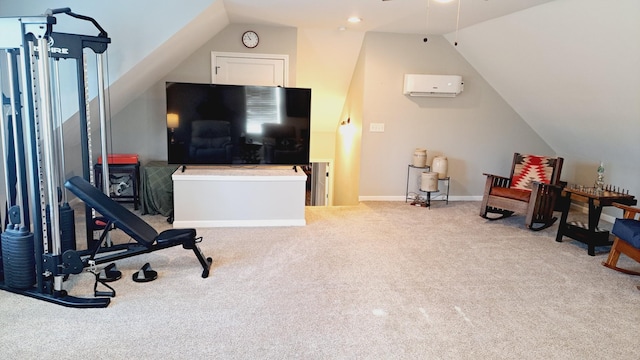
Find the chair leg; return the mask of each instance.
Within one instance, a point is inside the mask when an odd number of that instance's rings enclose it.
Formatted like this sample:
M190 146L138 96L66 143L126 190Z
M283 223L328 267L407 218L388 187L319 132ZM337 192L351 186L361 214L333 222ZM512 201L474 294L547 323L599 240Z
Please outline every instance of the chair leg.
M488 206L486 204L486 200L482 200L484 201L481 204L480 211L479 215L484 218L486 218L487 213L488 209Z
M614 243L611 248L608 257L606 261L602 263L603 265L611 268L615 268L620 255L620 253L618 249L619 242L619 238L616 237L614 240Z
M633 248L627 243L615 236L614 242L611 248L610 252L606 261L602 262L602 265L609 268L626 274L640 276L640 272L630 270L622 268L617 267L617 263L619 259L621 253L625 253L625 250L633 251L638 249Z
M479 215L484 218L486 217L487 212L489 208L488 205L488 201L493 180L488 176L486 180L484 193L482 202L481 203L480 213Z
M487 211L487 207L483 205L481 205L481 207L479 215L484 218L486 217Z

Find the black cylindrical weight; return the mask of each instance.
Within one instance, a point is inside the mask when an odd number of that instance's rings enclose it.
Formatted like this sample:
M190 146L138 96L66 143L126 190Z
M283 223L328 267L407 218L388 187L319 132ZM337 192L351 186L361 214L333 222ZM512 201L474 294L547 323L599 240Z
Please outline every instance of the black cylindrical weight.
M4 269L2 251L2 241L0 240L0 281L3 281L4 279ZM1 232L3 228L2 224L0 224L0 232ZM1 233L0 233L0 239L1 239ZM0 221L1 222L1 219Z
M36 281L34 247L34 236L24 228L20 229L14 229L10 228L0 235L1 239L4 276L5 283L7 286L19 289L26 289L32 287Z
M59 207L59 218L60 240L61 253L63 253L67 250L76 250L76 241L74 211L68 204ZM46 220L48 235L49 233L51 237L50 207L47 204L46 211ZM48 251L53 252L53 245L50 238Z
M66 203L60 207L60 219L61 239L61 243L62 253L68 250L76 250L76 242L74 210L70 207L68 203Z

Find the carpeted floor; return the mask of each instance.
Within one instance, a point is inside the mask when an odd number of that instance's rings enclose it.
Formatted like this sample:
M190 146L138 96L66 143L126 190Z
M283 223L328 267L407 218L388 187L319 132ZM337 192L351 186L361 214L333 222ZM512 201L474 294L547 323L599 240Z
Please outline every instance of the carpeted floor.
M556 225L539 233L525 230L522 216L490 223L479 217L477 202L436 203L432 209L415 207L402 202L367 202L351 207L306 207L307 226L298 227L198 229L203 252L214 260L210 277L202 280L200 266L192 252L177 247L116 262L124 278L111 284L118 294L105 309L71 309L0 290L0 351L3 359L76 358L117 359L601 359L639 359L638 331L640 322L640 278L618 273L599 265L607 256L602 250L594 257L588 256L585 247L575 241L555 242ZM93 291L93 275L86 273L71 277L64 285L72 295L90 297ZM159 274L157 281L135 284L130 277L147 261ZM143 216L157 228L170 227L163 217ZM619 264L640 269L640 265L623 257ZM129 240L115 237L115 242Z

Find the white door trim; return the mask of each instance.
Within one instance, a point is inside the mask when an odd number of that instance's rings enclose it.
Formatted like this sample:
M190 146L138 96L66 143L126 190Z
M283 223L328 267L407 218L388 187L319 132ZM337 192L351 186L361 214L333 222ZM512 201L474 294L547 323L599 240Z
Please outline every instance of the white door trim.
M268 54L246 53L225 52L221 52L211 51L211 79L212 83L216 83L216 68L217 64L216 57L232 57L248 59L262 59L283 60L284 64L284 86L287 87L289 86L289 55L285 54Z

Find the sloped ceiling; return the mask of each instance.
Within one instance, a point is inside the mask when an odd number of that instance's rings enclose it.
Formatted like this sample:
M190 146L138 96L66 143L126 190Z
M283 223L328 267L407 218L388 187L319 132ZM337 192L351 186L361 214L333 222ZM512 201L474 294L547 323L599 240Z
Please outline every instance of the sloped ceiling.
M456 18L456 6L443 7L434 0L330 0L320 1L280 0L200 0L184 7L193 10L191 19L198 19L198 12L214 10L218 23L202 18L199 26L183 25L189 22L182 12L158 5L153 0L142 0L134 3L118 0L103 4L69 0L51 0L45 5L50 8L69 6L78 12L98 17L105 28L114 29L113 36L119 38L111 53L113 67L133 63L112 73L112 79L120 90L111 104L115 112L146 85L155 82L187 53L186 43L191 39L207 40L221 26L228 22L251 22L300 27L345 27L345 30L444 34L451 43L458 39L457 49L468 61L557 153L567 158L564 173L569 180L588 180L594 174L594 165L603 160L607 165L607 180L640 193L640 69L640 27L637 21L640 16L640 2L636 0L603 1L599 0L462 0L460 17ZM7 16L42 13L45 6L36 0L0 0L0 15ZM142 34L156 34L154 40L118 50L119 44L133 44ZM350 26L345 20L350 15L361 16L364 22ZM170 44L183 46L182 51L163 51ZM178 23L170 20L181 14L179 30L171 30ZM115 56L122 56L122 62L113 61ZM454 32L459 19L460 31ZM200 46L192 43L191 49Z
M595 173L594 165L603 160L608 170L608 181L636 192L640 190L640 43L640 2L631 0L608 2L593 0L565 0L552 2L479 24L460 31L457 49L496 90L553 149L568 160L565 171L569 179L583 177L585 181L591 181ZM453 42L453 33L446 37Z
M258 1L251 0L224 0L231 23L251 23L308 28L336 29L342 27L365 32L372 31L411 34L443 34L454 31L457 25L463 28L547 2L552 0L464 0L460 2L453 0L329 0L317 1L283 0ZM349 24L346 19L351 16L360 17L362 22L355 24ZM460 3L460 16L458 17L458 5Z
M640 13L640 3L631 1L610 2L592 1L579 1L585 7L577 12L571 1L552 3L481 24L461 31L458 49L463 55L523 117L535 129L560 153L576 152L585 156L598 158L602 151L599 139L617 139L630 145L640 132L621 132L621 127L638 130L639 121L640 77L640 27L637 20ZM565 134L571 134L578 138L594 140L573 144L567 141ZM625 149L611 146L612 155L621 156ZM500 56L487 56L488 52Z
M108 81L111 86L111 109L114 113L119 111L152 84L158 80L229 23L223 0L196 0L188 2L168 2L159 7L156 0L140 0L133 2L125 0L114 0L106 2L91 2L79 0L48 0L46 3L38 0L0 0L0 17L35 16L43 14L49 9L70 8L73 13L93 18L106 30L111 41L108 51ZM55 14L56 22L53 31L97 36L98 32L93 23L62 14ZM73 114L77 109L74 98L71 102L63 103L64 115ZM70 82L62 82L62 92L75 93L75 85ZM92 62L93 58L89 57L88 66L90 75L96 67ZM92 88L91 93L94 97L97 91ZM69 73L70 78L75 76L73 70Z

